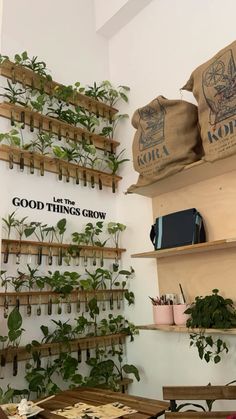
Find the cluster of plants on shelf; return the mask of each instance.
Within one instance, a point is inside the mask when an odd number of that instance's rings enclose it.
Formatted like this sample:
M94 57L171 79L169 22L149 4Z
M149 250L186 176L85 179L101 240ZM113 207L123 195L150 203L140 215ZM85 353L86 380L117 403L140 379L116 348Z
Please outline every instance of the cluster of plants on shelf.
M120 315L115 317L111 314L106 318L97 321L98 311L93 304L89 307L90 313L90 321L84 315L74 318L76 324L72 325L67 321L64 322L52 320L52 323L56 326L54 330L50 330L48 326L40 326L43 336L41 342L34 340L30 343L26 345L26 351L30 353L33 361L26 364L26 379L29 383L29 391L37 392L37 395L49 394L58 390L53 384L52 380L52 376L55 372L62 377L64 381L69 381L71 386L76 385L90 385L92 382L97 385L103 384L104 378L104 370L101 366L114 370L112 373L112 382L105 380L104 384L117 385L117 380L123 378L123 373L128 374L134 374L137 379L139 379L138 369L132 365L122 365L123 357L123 348L120 339L118 350L113 342L110 351L96 348L96 357L91 359L91 350L87 345L86 354L87 363L91 368L90 375L83 378L79 373L79 367L82 360L82 351L80 347L78 339L86 337L97 337L101 336L122 334L127 335L133 340L138 331L134 325ZM18 371L18 348L23 330L22 325L22 317L16 306L9 315L7 323L8 329L8 336L0 336L1 348L0 378L4 378L4 371L7 361L7 354L9 349L15 349L13 360L13 375L16 376ZM41 350L44 343L48 344L59 343L62 345L59 353L59 357L52 362L50 357L45 368L42 365L42 357ZM110 359L105 362L101 360L100 355L106 352L110 357L118 356L118 365L114 360ZM14 394L8 388L8 392L2 392L2 398L7 397L12 398ZM76 352L71 346L74 341L77 345L77 359L70 354ZM51 352L49 345L49 357ZM51 369L53 364L55 368Z
M124 224L116 222L109 222L104 233L104 223L101 221L96 222L95 224L90 222L86 224L84 229L80 232L73 232L70 240L71 244L64 250L63 245L65 241L65 235L68 221L64 218L60 219L54 226L50 226L45 223L38 221L28 221L28 217L18 218L16 210L6 217L2 218L3 224L3 229L6 234L6 238L10 240L13 234L19 241L16 262L19 265L21 258L21 250L23 237L27 239L30 237L36 238L39 242L37 258L37 265L41 265L42 261L44 242L48 248L48 264L52 266L53 258L52 244L57 243L62 246L58 246L58 252L57 257L58 261L58 265L62 265L63 258L68 266L73 260L78 266L80 262L81 251L83 251L84 266L87 266L88 256L86 252L86 246L99 247L99 252L100 266L103 267L104 263L103 253L105 245L110 238L118 250L120 234L127 228ZM5 248L3 262L8 264L9 256L9 242L7 242ZM96 248L93 252L93 266L97 266L97 255ZM31 263L32 255L29 247L28 258L28 263ZM108 237L104 240L101 236L108 232ZM115 262L118 266L118 254L116 254Z
M41 156L40 165L40 175L44 177L45 169L44 156L53 157L58 160L58 179L63 180L63 166L66 172L65 176L68 183L70 181L71 173L71 169L70 162L82 168L95 170L104 173L115 175L122 164L130 159L123 158L125 150L122 150L116 155L112 152L107 151L102 154L98 152L94 145L89 143L88 139L84 138L79 142L68 139L65 145L58 145L56 136L49 132L40 131L29 143L25 142L22 130L22 124L18 124L14 122L14 127L8 132L0 133L0 142L14 148L16 147L22 150L19 163L21 172L25 170L25 156L23 151L30 151L30 161L29 165L31 174L35 173L35 161L36 155ZM78 184L82 181L83 185L87 187L87 173L85 169L82 175L82 179L78 168L75 174L76 184ZM9 149L9 167L11 170L14 166L14 149ZM90 182L93 189L95 186L95 179L93 174L90 174ZM102 190L102 182L100 178L99 187Z
M227 343L221 338L211 336L209 332L205 332L206 329L228 329L236 327L236 311L232 300L221 296L218 289L213 289L212 294L204 297L198 296L195 298L195 302L184 312L190 315L190 317L187 321L186 325L191 329L198 328L199 331L190 332L190 346L197 348L199 357L207 362L212 361L215 363L220 363L222 354L227 354L229 350Z
M57 270L53 272L49 271L46 275L39 274L38 268L32 268L27 263L27 271L22 272L19 268L16 276L7 275L6 271L1 271L1 286L5 288L4 309L4 318L8 317L9 304L7 292L12 288L17 294L15 301L15 305L18 310L20 307L20 296L22 291L28 291L27 300L27 315L31 317L32 311L32 305L30 301L31 291L39 291L38 300L37 315L40 316L41 312L40 294L43 290L50 291L48 295L48 314L52 315L52 307L53 301L57 303L57 314L62 314L62 303L66 302L66 309L67 313L71 313L71 292L78 291L76 305L78 313L81 309L81 303L85 304L85 311L89 311L92 317L93 309L99 313L98 301L96 295L96 291L104 291L109 290L109 307L112 311L114 307L114 296L112 291L120 291L116 296L117 309L121 309L121 302L124 296L130 306L134 301L134 293L126 288L129 279L133 277L134 271L131 266L130 270L119 269L116 264L112 264L112 270L99 268L92 272L85 268L85 273L81 275L77 272L68 272L70 271L61 272ZM102 310L106 311L106 292L102 296ZM94 297L89 299L86 292L95 292ZM53 300L50 292L58 294Z
M140 379L138 370L133 364L123 364L123 347L121 343L117 345L112 344L111 349L105 348L96 348L95 352L95 356L92 357L88 348L86 351L86 363L90 368L89 374L85 377L80 373L79 368L82 361L81 350L78 350L77 357L73 356L70 352L61 351L58 357L52 361L50 360L43 366L39 362L36 354L32 362L26 363L26 375L25 377L29 384L29 391L35 393L39 397L54 394L60 390L58 383L58 378L61 377L65 383L66 381L70 388L78 386L104 386L115 390L119 390L119 383L126 377L131 374L139 381Z
M92 86L82 87L80 82L68 86L58 85L55 86L51 85L50 94L45 89L45 85L50 86L51 77L44 61L39 61L37 56L30 58L25 50L22 54L16 54L13 61L15 64L23 66L31 70L41 76L39 89L35 89L33 78L31 86L27 86L22 81L22 84L16 82L13 72L12 82L8 81L8 87L4 87L4 93L1 95L11 103L29 107L36 111L56 118L75 126L80 126L85 128L90 132L94 132L96 127L99 134L99 128L103 135L113 139L115 127L120 120L127 117L127 115L116 115L114 118L110 113L109 122L101 117L103 127L100 128L99 110L95 114L79 106L71 106L70 101L75 98L78 93L86 95L113 108L120 100L128 102L128 97L129 87L121 85L116 88L107 80L103 81L99 84L94 82ZM9 57L0 55L0 64L9 59Z

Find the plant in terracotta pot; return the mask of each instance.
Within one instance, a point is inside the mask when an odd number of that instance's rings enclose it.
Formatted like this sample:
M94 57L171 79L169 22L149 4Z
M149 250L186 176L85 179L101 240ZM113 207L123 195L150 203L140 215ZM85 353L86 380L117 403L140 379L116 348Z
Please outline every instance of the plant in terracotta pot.
M208 362L212 360L215 364L221 362L221 357L223 353L228 353L229 350L226 342L218 337L214 338L209 334L205 333L206 329L228 329L236 327L236 311L232 300L221 296L218 289L213 289L212 294L204 297L200 296L197 296L194 303L184 312L190 315L190 317L187 321L186 325L191 329L197 328L200 330L196 331L190 332L190 346L196 347L200 358Z

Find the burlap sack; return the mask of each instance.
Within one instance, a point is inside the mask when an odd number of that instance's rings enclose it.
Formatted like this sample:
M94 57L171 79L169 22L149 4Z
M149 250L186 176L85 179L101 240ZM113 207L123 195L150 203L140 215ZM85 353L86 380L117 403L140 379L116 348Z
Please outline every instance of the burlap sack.
M231 155L236 153L236 56L236 41L219 52L211 59L194 70L188 82L182 89L192 91L198 103L199 123L205 156L203 157L207 161L214 161Z
M136 185L131 185L127 192L134 192L140 186L150 185L156 181L173 174L181 170L187 165L201 158L201 145L199 134L198 125L197 106L182 100L169 100L161 96L159 96L147 105L135 111L132 120L132 124L137 130L134 137L133 144L133 161L134 169L141 174Z

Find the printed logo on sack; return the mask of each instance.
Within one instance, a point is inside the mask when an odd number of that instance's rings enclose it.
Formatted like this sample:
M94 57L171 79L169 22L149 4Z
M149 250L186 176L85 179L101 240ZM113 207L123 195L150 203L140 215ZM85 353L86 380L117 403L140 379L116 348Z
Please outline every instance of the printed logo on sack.
M214 125L236 114L236 67L232 51L233 50L229 49L210 65L203 74L202 79L202 88L207 103L210 109L209 120L210 124Z
M139 147L140 151L153 147L161 143L165 140L164 129L165 116L166 110L165 112L164 106L159 103L158 99L156 99L157 103L157 107L149 106L144 107L144 108L139 110L140 120L141 134L139 140Z

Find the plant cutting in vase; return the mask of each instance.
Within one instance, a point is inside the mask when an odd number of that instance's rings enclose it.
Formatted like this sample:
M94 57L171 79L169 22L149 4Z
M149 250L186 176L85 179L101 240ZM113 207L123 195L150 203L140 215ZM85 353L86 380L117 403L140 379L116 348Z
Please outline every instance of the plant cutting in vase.
M213 338L211 335L205 334L205 329L228 329L236 327L236 313L235 308L231 299L222 297L219 293L219 289L213 289L212 294L204 297L198 296L195 298L195 302L184 312L190 315L190 317L187 321L187 327L192 328L199 328L198 332L190 332L190 346L197 348L199 357L207 362L213 361L218 364L221 360L222 353L228 353L229 350L226 342L225 342L220 338Z
M16 220L15 215L16 211L15 211L10 214L9 214L7 218L2 218L3 224L3 228L7 233L7 240L11 239L10 238L11 232L12 230L15 226L17 221ZM4 254L4 263L8 263L9 253L9 246L7 243L6 248Z

